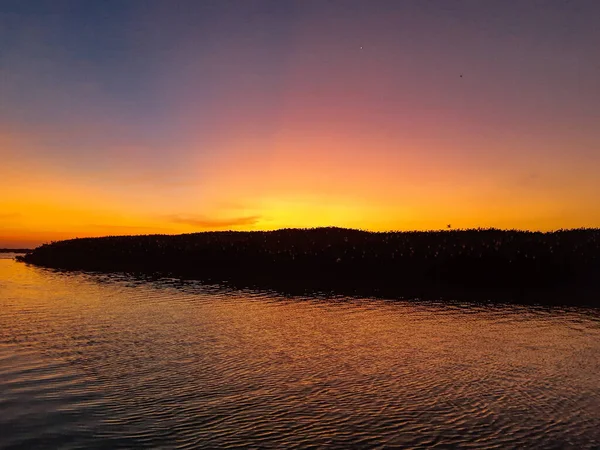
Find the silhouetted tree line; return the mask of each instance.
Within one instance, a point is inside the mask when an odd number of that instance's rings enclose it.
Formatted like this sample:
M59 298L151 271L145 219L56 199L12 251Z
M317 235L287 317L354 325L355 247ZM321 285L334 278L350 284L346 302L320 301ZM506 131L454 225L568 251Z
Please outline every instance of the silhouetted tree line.
M511 230L483 229L412 232L373 232L336 228L286 229L267 232L208 232L180 235L119 236L77 239L55 242L37 248L19 259L36 265L70 270L119 271L186 277L216 282L238 282L246 285L272 287L295 285L321 289L352 288L373 292L401 294L416 289L431 287L470 289L488 288L509 289L539 288L544 290L573 286L600 287L600 229L561 230L547 233Z

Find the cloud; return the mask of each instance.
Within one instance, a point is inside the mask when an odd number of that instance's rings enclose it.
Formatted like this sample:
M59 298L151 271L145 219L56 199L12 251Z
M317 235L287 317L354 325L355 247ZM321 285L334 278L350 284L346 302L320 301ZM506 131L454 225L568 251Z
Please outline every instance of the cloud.
M255 215L251 216L236 217L224 219L212 219L201 217L179 216L171 217L171 221L175 223L188 225L204 229L219 229L236 227L241 226L248 226L255 225L260 220L260 216Z
M540 174L536 172L528 172L517 177L516 184L521 187L532 187L539 183L542 179Z
M112 232L126 232L149 233L159 233L161 232L172 231L161 227L140 226L134 225L120 225L98 224L91 224L87 227L94 230L104 230Z
M21 215L20 213L4 213L0 212L0 220L6 220L15 219L22 216Z

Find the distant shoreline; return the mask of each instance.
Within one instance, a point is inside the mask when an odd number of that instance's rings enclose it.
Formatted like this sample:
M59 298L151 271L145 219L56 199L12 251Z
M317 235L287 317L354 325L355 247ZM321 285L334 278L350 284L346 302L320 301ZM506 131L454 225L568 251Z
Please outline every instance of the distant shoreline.
M0 248L0 253L27 253L32 251L32 249L14 249L4 248Z
M576 304L584 302L600 306L600 229L577 229L543 233L512 230L482 229L421 232L397 232L379 233L337 228L291 229L263 232L208 232L173 236L165 235L130 236L75 239L43 245L16 259L24 262L55 269L109 272L122 272L203 280L210 282L294 292L301 291L352 293L395 297L478 298L489 300ZM568 299L561 300L560 295L568 295Z

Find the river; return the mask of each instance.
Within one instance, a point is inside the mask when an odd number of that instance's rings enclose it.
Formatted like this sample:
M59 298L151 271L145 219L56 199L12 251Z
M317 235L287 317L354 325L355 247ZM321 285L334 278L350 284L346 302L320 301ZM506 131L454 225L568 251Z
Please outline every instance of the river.
M59 272L18 263L10 253L0 258L0 448L117 448L146 447L177 448L389 448L600 448L600 311L595 309L407 301L319 295L289 298L273 292L241 291L171 279L147 281L128 276Z

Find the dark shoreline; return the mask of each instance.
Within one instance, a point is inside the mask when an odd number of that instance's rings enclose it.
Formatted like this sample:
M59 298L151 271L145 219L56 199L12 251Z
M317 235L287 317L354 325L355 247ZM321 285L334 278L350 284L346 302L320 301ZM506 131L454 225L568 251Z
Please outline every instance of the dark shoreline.
M485 301L600 306L600 229L563 230L547 233L489 229L377 233L335 228L302 230L292 229L267 232L210 232L173 236L157 235L75 239L44 245L17 259L24 262L55 269L130 273L193 279L245 288L270 289L291 295L315 292L366 296Z

